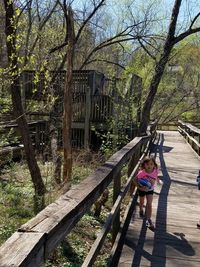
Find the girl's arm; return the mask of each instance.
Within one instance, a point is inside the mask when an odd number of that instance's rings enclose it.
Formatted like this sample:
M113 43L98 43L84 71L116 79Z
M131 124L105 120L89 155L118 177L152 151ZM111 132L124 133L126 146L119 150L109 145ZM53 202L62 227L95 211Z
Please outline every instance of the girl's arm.
M142 186L138 184L137 188L142 191L146 191L145 192L149 191L148 187L144 186Z
M158 175L159 174L159 170L157 168L156 170L156 178L157 184L162 185L163 183L160 179Z
M138 180L136 176L133 180L135 185L139 190L144 191L148 191L148 187L140 185L138 182Z
M161 178L157 177L157 184L162 185L163 183L163 181L159 179Z

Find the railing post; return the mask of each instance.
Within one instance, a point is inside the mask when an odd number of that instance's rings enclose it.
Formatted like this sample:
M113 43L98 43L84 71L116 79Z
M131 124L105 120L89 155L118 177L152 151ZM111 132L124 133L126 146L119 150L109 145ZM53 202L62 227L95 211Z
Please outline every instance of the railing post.
M26 72L23 72L21 75L21 80L20 78L21 82L21 97L22 105L25 113L26 109L26 93L25 95L26 89L25 91L26 87L26 75L25 77Z
M87 149L89 148L89 143L90 127L90 122L91 106L91 94L90 87L87 87L86 90L86 102L85 113L85 117L84 134L84 148Z
M200 147L198 147L198 154L200 157ZM199 139L198 137L199 140L198 141L200 145L200 134L198 135Z
M128 178L130 176L138 161L140 157L140 147L142 146L137 147L137 148L135 152L131 158L128 164L128 173L127 171ZM134 193L135 189L135 187L136 187L134 183L132 181L130 188L129 193L130 191L130 195L132 195Z
M119 172L114 179L113 184L113 202L114 204L117 198L120 193L121 187L121 172ZM119 210L117 213L115 218L113 222L112 229L112 243L114 243L116 237L119 231L120 227L120 207Z
M40 147L40 122L38 122L38 123L34 125L35 131L35 149L37 152L37 153L41 152L39 151Z
M200 146L199 148L200 142L200 132L198 128L194 126L189 123L185 123L181 121L179 121L180 127L181 129L181 133L188 143L197 154L200 155Z

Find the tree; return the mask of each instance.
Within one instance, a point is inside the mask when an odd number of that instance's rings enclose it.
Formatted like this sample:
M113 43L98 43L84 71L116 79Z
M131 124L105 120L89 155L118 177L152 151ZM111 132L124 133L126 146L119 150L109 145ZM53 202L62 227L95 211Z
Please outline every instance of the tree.
M63 176L63 180L66 184L68 188L69 187L71 178L72 166L72 155L71 138L71 134L72 112L72 96L73 74L73 63L74 57L75 41L74 22L72 9L69 5L68 9L65 5L65 13L67 28L68 38L67 53L66 76L65 80L64 95L64 102L63 125L63 149L64 153Z
M178 16L182 1L183 0L176 0L174 3L167 35L164 43L163 50L157 63L156 64L154 74L151 81L149 88L149 92L143 107L142 111L140 129L140 134L142 135L146 133L148 122L149 124L150 118L150 114L153 102L157 92L159 84L161 80L166 65L169 59L172 50L175 45L190 35L196 33L200 31L200 27L192 27L196 24L195 23L200 15L200 13L197 14L192 20L190 24L190 25L186 31L176 36L175 37Z
M71 155L71 117L71 110L67 109L72 106L70 101L72 101L71 96L72 87L70 75L72 69L75 56L74 52L81 37L88 24L91 23L92 19L99 9L105 4L105 0L99 1L92 1L93 5L93 9L84 18L80 25L75 30L75 36L71 42L71 51L68 51L70 45L69 41L69 37L73 35L68 34L68 27L66 31L65 41L49 50L49 54L51 54L62 49L66 46L68 46L66 54L65 54L58 70L63 68L65 63L65 59L67 59L67 69L65 89L65 94L69 95L66 97L64 96L65 101L64 106L65 114L64 125L63 131L64 160L64 175L63 179L68 182L71 178L71 164L72 160L70 159ZM89 49L88 54L84 56L84 60L79 68L81 69L87 65L99 60L103 62L105 59L93 57L99 52L105 51L108 47L112 47L112 53L114 47L121 47L121 50L124 50L123 44L125 44L130 41L135 41L138 37L138 31L141 37L142 35L142 31L145 37L145 29L148 19L146 16L145 19L140 21L134 21L131 25L127 25L126 21L120 28L116 34L112 34L108 37L100 38L96 41L94 46ZM66 1L63 1L62 7L65 16L66 24L69 28L69 20L71 20L71 24L73 19L69 19L70 15L75 13L71 6L71 3ZM119 67L120 63L118 57L114 61L110 60L105 60L105 62L110 63ZM140 30L141 31L133 30L139 26ZM68 60L68 56L72 58ZM69 65L69 61L71 61L71 65ZM99 25L93 24L97 27ZM68 10L71 9L71 12ZM117 52L119 51L117 48Z
M67 6L66 1L64 1L63 8L66 20L67 32L67 36L66 40L67 46L67 54L66 75L64 93L64 103L63 126L63 146L64 153L63 176L63 181L65 181L66 187L68 189L70 185L71 176L72 170L72 158L71 135L72 111L72 89L73 91L72 82L72 78L74 55L75 46L78 41L83 30L88 21L89 21L96 12L103 4L106 0L102 0L95 7L93 11L84 22L79 29L78 33L75 36L74 25L73 13L71 5Z
M112 30L108 31L107 24L96 16L97 13L102 19L102 13L99 15L99 9L105 5L106 1L100 0L87 2L87 6L88 10L79 10L72 9L72 4L76 1L52 1L47 8L49 1L33 0L31 1L23 1L23 5L21 9L21 21L24 20L23 25L23 30L19 30L24 33L21 44L22 49L20 50L22 62L19 68L29 68L34 67L38 71L52 69L56 71L63 70L68 63L67 71L71 72L72 65L69 66L68 56L69 36L68 28L69 26L70 14L74 16L74 40L73 44L71 64L75 61L77 67L84 68L88 65L96 67L98 62L103 62L111 64L116 67L116 72L121 68L123 69L125 60L122 60L128 42L135 42L139 36L145 38L147 33L145 30L151 19L148 18L148 13L141 19L135 20L129 24L124 17L116 32ZM55 120L57 119L55 115L56 113L56 87L53 85L56 78L56 74L49 83L49 93L55 101L51 106L51 114L50 118L52 142L52 153L54 161L57 165L55 169L56 181L60 182L59 175L60 177L61 159L59 153L54 153L57 149L57 138ZM64 140L70 145L71 138L70 134L71 130L71 125L64 124L64 132L67 126L68 135L63 135L64 138L69 137L68 141ZM68 73L66 76L65 94L67 90L72 90ZM85 50L84 46L84 39L88 40L87 36L90 36L89 44ZM79 45L82 46L82 60L79 60ZM70 96L66 101L68 107L71 107ZM71 148L64 149L71 157ZM63 24L60 7L62 9L65 21ZM65 115L71 117L71 111L65 111ZM70 169L71 163L64 160L65 163ZM58 32L61 27L60 35L53 34ZM65 153L65 158L69 157ZM71 13L68 11L71 7ZM55 28L58 23L59 27ZM83 13L83 17L79 16ZM28 24L24 23L28 20ZM69 170L69 174L72 172Z
M180 44L173 48L172 55L165 72L162 78L151 112L151 116L158 118L161 123L167 123L171 121L175 120L179 118L191 120L198 118L198 111L200 98L199 91L199 44L195 42L195 37L193 38L188 38L189 40L181 42L181 46Z
M22 136L25 152L26 157L31 176L35 190L36 195L42 196L45 192L45 186L42 179L41 175L40 170L37 163L34 150L29 132L29 130L22 104L21 98L21 94L19 74L16 39L17 35L16 33L17 29L16 20L17 16L14 9L13 1L8 0L4 0L5 10L6 25L5 29L7 50L8 59L9 67L9 72L11 80L11 84L10 87L12 99L13 111L15 118Z

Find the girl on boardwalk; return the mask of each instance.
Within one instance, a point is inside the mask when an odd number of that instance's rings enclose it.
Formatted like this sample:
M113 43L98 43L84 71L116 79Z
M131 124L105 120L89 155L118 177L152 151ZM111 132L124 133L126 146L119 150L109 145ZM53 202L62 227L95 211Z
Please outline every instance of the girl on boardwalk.
M143 210L145 198L146 196L146 226L153 230L154 228L154 224L153 224L151 219L152 211L152 205L153 197L155 182L161 183L161 182L158 177L158 167L154 157L145 157L141 163L141 167L136 177L135 182L136 180L136 185L138 188L139 199L140 215L142 217L144 216L144 212Z

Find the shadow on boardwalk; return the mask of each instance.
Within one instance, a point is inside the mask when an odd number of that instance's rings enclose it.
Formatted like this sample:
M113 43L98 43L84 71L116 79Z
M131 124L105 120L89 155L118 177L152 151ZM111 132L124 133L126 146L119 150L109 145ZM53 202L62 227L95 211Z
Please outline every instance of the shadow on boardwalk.
M137 245L129 239L125 241L128 246L135 250L134 256L131 267L140 267L142 256L149 262L149 266L154 267L166 267L166 246L170 246L178 251L184 255L191 256L195 255L195 251L185 238L184 233L175 233L171 234L167 232L167 205L169 192L171 183L171 179L167 170L164 158L164 154L169 152L173 148L164 146L164 135L160 134L157 144L154 144L152 148L152 154L155 154L155 156L160 158L160 165L163 175L163 185L158 197L159 197L156 218L156 229L154 234L153 247L152 254L151 254L144 250L144 246L146 237L146 231L147 231L144 220L142 226Z

